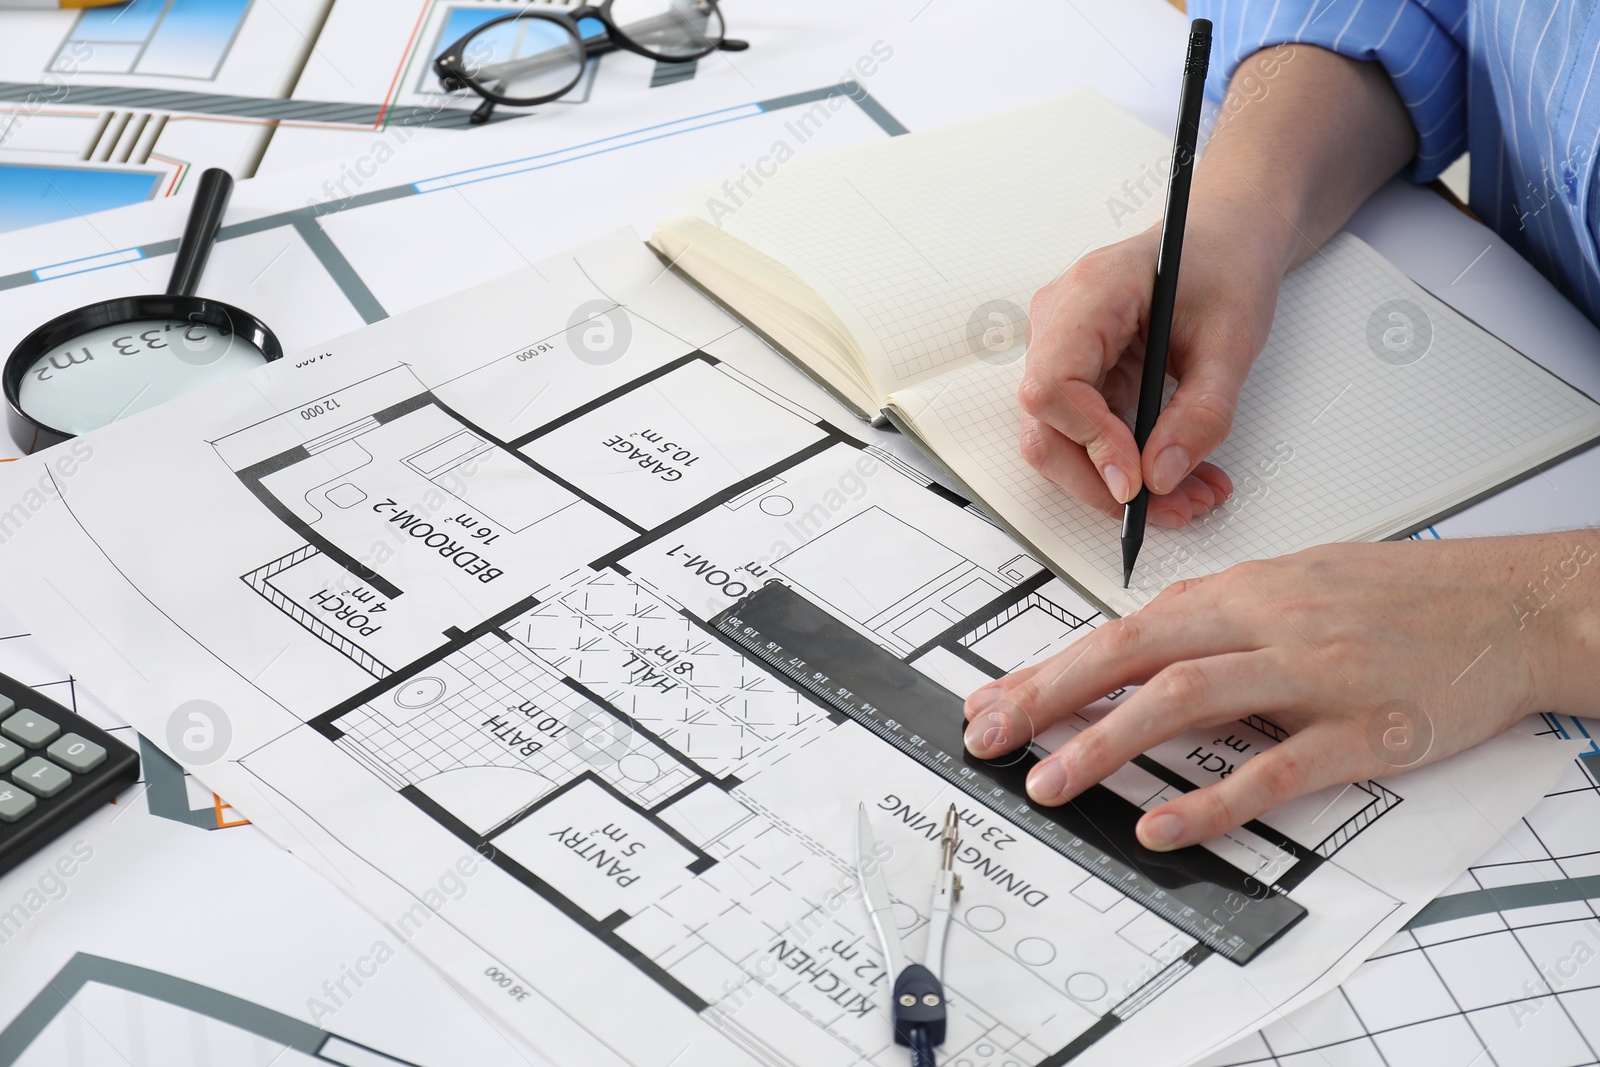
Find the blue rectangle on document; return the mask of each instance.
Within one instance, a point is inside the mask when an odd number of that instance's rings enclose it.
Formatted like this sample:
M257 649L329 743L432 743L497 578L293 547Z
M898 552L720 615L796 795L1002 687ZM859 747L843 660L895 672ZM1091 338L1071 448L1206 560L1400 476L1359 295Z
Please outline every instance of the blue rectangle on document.
M0 164L0 233L144 201L155 194L163 175L149 171L92 169L11 164Z
M206 79L214 78L234 39L252 0L171 0L166 16L156 28L134 72L139 74Z

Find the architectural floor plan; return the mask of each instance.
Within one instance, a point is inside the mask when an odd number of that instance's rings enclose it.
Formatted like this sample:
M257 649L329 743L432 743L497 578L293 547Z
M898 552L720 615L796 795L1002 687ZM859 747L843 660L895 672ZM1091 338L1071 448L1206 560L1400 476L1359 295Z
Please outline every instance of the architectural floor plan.
M216 440L215 448L252 495L305 543L239 579L373 681L309 722L322 740L552 905L675 1000L767 1063L795 1056L769 1027L816 1026L798 1062L849 1063L882 1050L884 977L855 909L828 916L818 897L849 885L842 856L820 844L829 828L807 825L808 779L822 766L867 768L887 755L879 742L748 656L709 625L712 616L768 582L783 582L874 643L959 685L999 670L984 657L1060 646L1089 621L1090 610L992 526L951 498L715 359L693 351L556 415L534 405L514 423L477 424L400 367L318 399L326 432L284 450L307 421L297 409ZM1024 1007L966 999L958 1047L983 1041L1029 1064L1069 1058L1192 966L1198 943L1082 870L1069 878L1043 849L975 806L963 812L975 843L962 852L979 927L961 926L954 957L978 975L1059 990ZM908 852L927 837L938 783L905 766L874 805ZM1093 972L1061 950L1057 932L1093 923L1108 928ZM1136 806L1188 787L1177 763L1164 780L1131 774L1116 786ZM1267 841L1239 853L1251 872L1285 854ZM469 374L440 392L467 398L484 387Z
M1364 783L1209 846L1239 873L1272 874L1306 915L1242 967L1131 900L921 764L730 637L726 612L773 582L949 696L1069 642L1098 619L1020 551L949 542L985 527L886 453L850 442L848 418L721 317L665 308L658 263L579 273L542 257L622 218L621 184L654 193L723 178L834 95L850 100L805 152L1015 104L1018 73L1037 68L1039 95L1086 80L1167 120L1169 65L1145 63L1149 13L1138 5L1028 5L1029 36L951 83L938 34L916 44L947 9L899 4L893 64L865 90L837 84L844 53L768 77L810 31L742 3L729 27L754 42L734 72L705 63L673 87L639 57L607 56L565 104L464 137L460 104L431 112L425 60L454 20L491 9L457 0L416 0L402 19L376 0L140 0L104 12L9 12L0 126L0 229L179 191L195 164L261 173L328 158L309 178L241 184L208 273L207 292L260 313L295 350L538 261L490 300L459 297L435 320L306 353L163 429L146 426L68 476L49 462L2 465L5 589L92 690L138 722L146 792L95 820L93 861L60 900L35 892L53 855L13 875L0 906L0 1062L53 1063L88 1050L90 1020L104 1031L103 1061L210 1065L218 1052L441 1067L544 1062L487 1024L505 1020L562 1063L849 1062L857 1045L895 1065L864 911L848 869L855 804L866 800L904 900L920 907L936 860L924 828L952 801L969 814L950 975L960 1018L941 1063L1171 1063L1310 1000L1212 1059L1213 1064L1572 1065L1600 1063L1596 835L1600 756L1575 762L1527 818L1529 763L1511 738L1457 769ZM733 456L692 487L582 464L553 424L602 396L694 363L687 386L759 408L790 451ZM0 301L16 331L95 298L160 288L182 207L153 203L136 227L107 216L10 237ZM1581 505L1595 451L1440 524L1448 537L1594 523ZM1523 263L1482 242L1429 266L1410 230L1381 246L1389 257L1545 364L1593 344L1519 335L1465 270ZM1130 805L1206 779L1272 724L1260 719L1126 768L1107 788ZM1352 871L1372 913L1445 894L1389 939L1325 925L1339 871ZM575 355L567 327L576 307L626 302L639 336L621 352ZM221 12L187 56L221 65L187 74L118 46L162 46L172 8ZM232 728L214 753L175 746L170 727L197 698ZM74 704L66 671L24 672L8 630L0 665ZM650 448L694 440L624 424L618 468ZM684 400L675 381L632 396L649 421ZM857 34L858 10L811 5L801 21ZM378 941L399 947L378 978L344 999ZM358 169L413 135L408 155L357 181ZM1038 1044L1016 1032L1057 1007ZM905 908L909 948L921 957L920 917ZM543 733L523 702L564 717ZM321 872L276 852L260 826ZM71 507L44 504L54 483Z
M1463 820L1445 766L1311 796L1190 853L1164 858L1138 849L1131 829L1141 810L1216 779L1284 735L1265 718L1182 737L1152 751L1064 810L1032 809L1019 789L1019 763L979 764L961 754L959 693L1074 641L1098 620L1088 605L964 501L842 429L821 393L774 389L770 355L622 236L340 340L162 412L113 425L74 474L42 469L59 493L10 540L44 568L5 576L41 635L84 639L88 684L149 712L140 729L159 738L201 699L230 725L226 751L178 752L249 818L334 877L552 1055L583 1063L898 1064L885 1013L886 979L852 873L854 810L866 802L894 884L915 902L934 870L938 816L953 802L962 815L961 896L946 961L953 1016L945 1053L972 1064L1121 1063L1166 1043L1180 1021L1197 1055L1334 981L1486 847L1568 758L1553 743L1511 734L1473 757L1512 768ZM181 528L191 540L182 568L138 545L156 531ZM127 494L126 480L156 468L187 492ZM452 867L472 876L462 900L443 900L431 887ZM927 916L901 904L901 926L915 955Z
M0 1067L127 1067L131 1064L201 1067L229 1064L367 1067L543 1067L544 1061L512 1034L491 1024L480 1007L339 890L284 851L103 707L0 608L0 670L44 692L140 749L144 780L9 874L0 897L0 951L7 975L0 985Z
M0 233L142 201L182 191L190 170L219 165L240 179L331 161L326 174L336 183L371 178L375 151L380 164L412 140L458 140L469 133L476 95L442 90L431 61L467 32L514 9L480 0L125 0L111 8L7 10L0 71ZM728 67L720 55L684 63L661 62L623 51L589 57L580 84L562 98L536 109L540 115L620 102L640 113L662 107L659 91ZM740 68L860 32L860 13L835 0L797 12L778 3L747 4L733 17L738 36L754 45ZM886 1L873 11L872 22L903 20L919 11L909 0ZM518 5L565 13L579 6L564 0L526 0ZM347 152L363 156L362 177L335 165ZM492 124L531 114L528 108L501 108ZM597 19L585 18L579 30L588 37L604 31Z
M101 910L75 886L72 902L34 917L29 897L0 902L0 936L14 940L24 922L34 930L24 959L9 939L8 964L18 979L0 1007L0 1063L51 1063L96 1047L109 1064L123 1064L159 1042L166 1065L209 1067L220 1048L243 1044L242 1056L294 1055L313 1047L325 1058L373 1053L333 1034L345 992L322 988L340 967L317 959L326 931L348 931L329 958L362 964L383 927L315 875L303 884L307 900L287 908L281 873L295 864L158 749L109 717L23 635L0 626L0 666L139 744L145 772L144 793L128 797L129 817L109 810L75 846L94 848L93 874L112 887L126 937L151 947L146 930L159 901L211 900L207 924L186 923L196 943L239 929L230 919L248 910L259 946L298 968L281 1012L259 1004L262 955L245 950L213 977L226 996L169 974L94 953L131 954L134 946L95 938L85 952L84 921ZM1332 1062L1411 1067L1435 1064L1442 1048L1499 1065L1592 1065L1600 1038L1592 1023L1600 979L1589 965L1600 927L1594 918L1595 862L1598 751L1580 756L1551 792L1445 895L1424 910L1340 988L1210 1059L1208 1066L1296 1067L1313 1050ZM400 1061L412 1062L398 1034L415 1003L428 1003L436 1024L443 1025L441 995L466 1003L441 980L398 982L388 973L382 986L345 980L362 1000L391 1010L368 1018L367 1037ZM493 1028L463 1008L449 1024L460 1058L419 1051L421 1067L450 1063L534 1063L529 1052L496 1045ZM213 847L222 838L192 830L229 829L256 842L255 848ZM1563 718L1558 729L1585 737L1594 725ZM1041 607L1032 595L1013 608L1012 616ZM433 969L420 965L405 972L408 978L433 977ZM196 945L178 957L192 963L207 957ZM1013 652L1032 658L1034 634ZM164 858L154 871L140 859L154 852ZM137 837L135 847L116 850L122 836ZM93 1004L70 993L95 988ZM24 869L21 883L33 887L36 872ZM132 888L143 878L150 883L148 896ZM1049 643L1053 626L1036 635Z

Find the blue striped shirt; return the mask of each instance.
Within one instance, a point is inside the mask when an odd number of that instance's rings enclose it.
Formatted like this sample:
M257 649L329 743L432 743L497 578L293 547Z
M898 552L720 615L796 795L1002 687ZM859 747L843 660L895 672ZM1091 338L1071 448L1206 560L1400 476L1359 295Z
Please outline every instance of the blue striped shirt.
M1596 321L1600 323L1600 260L1597 256L1600 210L1596 157L1600 139L1600 13L1595 0L1190 0L1190 14L1216 23L1210 93L1220 99L1238 63L1258 50L1286 43L1313 44L1359 60L1382 62L1410 115L1419 137L1412 179L1430 181L1464 151L1471 152L1470 207Z

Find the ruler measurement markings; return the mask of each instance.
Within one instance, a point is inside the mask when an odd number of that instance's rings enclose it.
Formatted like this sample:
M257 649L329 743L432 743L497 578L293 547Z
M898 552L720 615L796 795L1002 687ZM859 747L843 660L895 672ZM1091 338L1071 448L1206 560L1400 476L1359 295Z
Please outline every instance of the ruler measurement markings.
M784 585L765 586L711 621L715 629L785 677L977 801L1083 869L1235 963L1243 963L1305 915L1304 908L1251 878L1243 883L1267 890L1263 898L1247 895L1239 913L1256 904L1270 905L1275 914L1257 922L1261 927L1253 939L1228 930L1228 920L1238 918L1238 913L1218 919L1200 910L1132 865L1039 813L1024 798L1008 804L1012 792L966 767L969 758L959 759L931 741L926 730L911 730L903 716L897 718L859 692L868 677L852 687L841 683L830 672L771 636L760 620L747 617L740 609L766 598L768 610L804 611L821 617L826 614ZM841 646L854 639L884 657L889 655L837 620L826 617L838 630L825 639ZM818 639L818 619L806 618L805 638ZM793 598L793 603L772 605L777 597ZM1205 890L1227 888L1214 882ZM894 666L912 670L893 659Z

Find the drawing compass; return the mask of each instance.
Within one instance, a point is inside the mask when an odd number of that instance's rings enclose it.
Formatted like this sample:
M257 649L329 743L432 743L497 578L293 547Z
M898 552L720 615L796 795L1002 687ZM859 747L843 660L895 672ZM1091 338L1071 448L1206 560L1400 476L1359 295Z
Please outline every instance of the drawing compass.
M935 1067L934 1049L945 1041L947 1018L946 998L941 981L944 951L953 905L960 894L960 878L952 871L958 840L958 813L953 803L946 813L940 837L940 867L935 877L930 912L926 965L907 962L893 912L893 904L882 869L885 854L879 851L864 802L858 810L858 875L889 974L893 977L891 1015L896 1043L910 1047L912 1067Z

